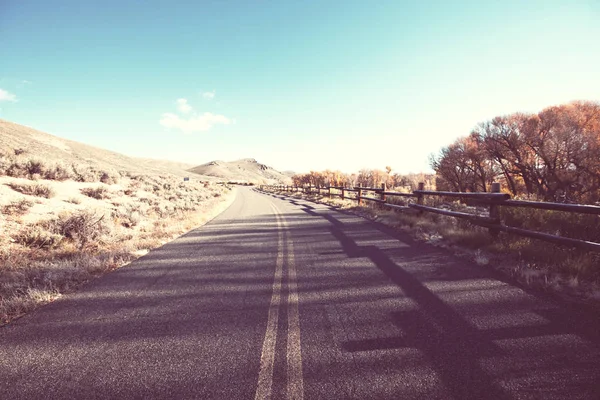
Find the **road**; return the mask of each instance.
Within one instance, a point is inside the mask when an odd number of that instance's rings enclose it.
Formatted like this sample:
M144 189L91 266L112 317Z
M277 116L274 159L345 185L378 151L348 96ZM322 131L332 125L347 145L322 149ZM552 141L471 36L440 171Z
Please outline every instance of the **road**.
M488 268L473 265L448 253L358 217L309 202L259 193L242 187L231 207L204 227L192 231L120 269L0 329L0 399L181 399L600 399L600 340L598 315L585 314L528 293Z

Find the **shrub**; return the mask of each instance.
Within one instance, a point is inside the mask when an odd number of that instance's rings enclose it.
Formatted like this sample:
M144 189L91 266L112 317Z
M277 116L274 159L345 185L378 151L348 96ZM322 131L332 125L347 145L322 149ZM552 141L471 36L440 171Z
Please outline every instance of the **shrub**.
M2 152L0 152L0 176L2 175L6 175L7 171L7 170L12 163L12 160L10 156Z
M22 200L14 201L2 207L2 213L8 215L22 215L26 213L29 208L33 206L34 203L32 201L25 199L20 199Z
M99 178L94 169L88 166L75 164L72 164L73 173L76 181L81 182L98 182Z
M106 188L102 186L97 186L99 187L91 188L84 188L80 190L82 194L86 195L86 196L100 200L110 198L110 192Z
M28 178L25 164L20 162L16 160L9 160L5 168L5 174L8 176L20 178Z
M17 233L13 238L15 242L29 248L42 249L48 249L55 248L60 243L63 238L61 235L56 233L49 229L48 222L42 222L35 224L26 226Z
M596 217L590 217L589 215L546 210L540 210L523 208L501 207L501 217L506 225L515 226L521 228L549 233L566 237L596 242L600 242L600 218Z
M53 221L53 226L54 232L72 241L80 250L99 239L104 235L110 232L108 225L104 221L104 215L99 215L94 212L86 210L71 214L61 214L57 220Z
M119 177L117 174L112 174L108 172L104 171L100 173L100 182L107 184L114 184L118 183Z
M29 195L40 197L49 198L53 197L55 194L51 187L47 185L37 183L35 184L26 183L28 184L12 183L8 185L14 190L24 194Z
M147 212L147 206L144 204L145 210L140 205L136 205L129 204L124 206L120 206L112 212L112 217L116 220L115 222L127 228L131 228L139 224L142 218L140 214Z
M35 159L30 159L26 161L25 165L25 169L29 177L32 177L36 175L40 176L44 176L45 169L43 161Z
M72 170L68 169L62 164L56 164L49 168L45 170L44 176L46 179L51 180L64 181L68 179L73 178L74 175Z
M176 209L167 203L166 204L160 203L161 204L157 204L153 207L153 211L157 214L160 219L170 218L171 217L176 213Z

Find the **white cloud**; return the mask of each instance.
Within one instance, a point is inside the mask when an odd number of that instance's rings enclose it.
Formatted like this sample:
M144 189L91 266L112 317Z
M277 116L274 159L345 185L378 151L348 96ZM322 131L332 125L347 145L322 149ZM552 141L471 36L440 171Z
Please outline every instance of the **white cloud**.
M5 101L16 102L17 100L16 95L13 94L7 91L0 88L0 101Z
M222 115L219 115L206 112L207 113L192 116L186 119L172 113L164 113L160 120L160 124L166 128L171 129L177 129L186 134L190 134L196 132L202 132L210 130L214 125L221 124L228 125L232 123L230 119Z
M210 91L202 93L203 98L210 100L211 100L215 97L216 91L214 90L212 91Z
M192 111L192 107L188 104L187 99L181 98L177 100L177 106L180 112L186 114Z

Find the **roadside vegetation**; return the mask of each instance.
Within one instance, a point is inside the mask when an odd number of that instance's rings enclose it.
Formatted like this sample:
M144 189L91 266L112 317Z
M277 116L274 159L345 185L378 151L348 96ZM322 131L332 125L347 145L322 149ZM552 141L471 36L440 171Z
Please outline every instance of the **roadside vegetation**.
M0 153L0 326L38 306L71 291L92 278L121 266L191 229L201 225L224 209L232 197L229 187L208 182L184 181L179 177L134 174L126 171L102 171L86 165L71 165L49 164L29 158L26 151L19 149L10 154Z
M335 186L380 188L382 183L390 190L409 193L417 189L418 182L424 182L426 191L486 192L490 190L492 182L501 182L502 191L516 199L600 205L600 103L580 101L562 105L549 107L536 114L517 113L506 116L500 116L479 124L467 137L460 138L429 159L435 174L397 174L389 166L382 170L362 170L353 175L329 170L296 175L292 178L295 185L316 187ZM441 246L452 248L455 252L467 255L481 265L491 265L506 271L526 284L573 296L600 301L600 254L582 251L541 241L503 233L493 236L486 229L452 217L427 213L418 216L413 210L398 212L382 209L372 203L358 208L356 201L336 199L312 194L311 199L345 208L411 233L416 237ZM600 242L600 217L557 211L500 207L500 217L505 225L593 242ZM425 196L425 205L485 216L488 210L474 202L460 201L450 198ZM406 198L388 197L388 201L405 204Z

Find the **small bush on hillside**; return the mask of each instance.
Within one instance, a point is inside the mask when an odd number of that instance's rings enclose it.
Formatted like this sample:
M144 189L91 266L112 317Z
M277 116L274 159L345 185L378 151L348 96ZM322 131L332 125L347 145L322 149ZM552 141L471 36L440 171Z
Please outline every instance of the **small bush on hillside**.
M160 219L165 219L173 216L176 212L175 208L168 203L158 203L152 209Z
M4 175L6 174L6 170L10 164L12 162L11 161L8 155L0 150L0 176Z
M80 190L82 194L86 195L86 196L100 200L110 198L110 194L109 190L102 186L98 186L100 187L90 188L84 188Z
M22 215L26 213L28 209L32 207L34 203L31 201L26 199L22 199L17 201L14 201L2 207L2 213L6 215Z
M100 182L107 184L114 184L118 183L119 179L119 177L117 174L111 173L104 171L102 171L100 175Z
M36 159L30 159L25 162L25 168L26 172L29 177L32 177L36 175L41 176L43 176L45 171L45 166L43 161Z
M47 221L29 225L21 229L13 238L15 242L29 248L38 249L51 249L57 247L63 238L61 235L54 232L50 229Z
M57 220L53 221L53 228L54 232L68 239L72 242L81 250L88 245L93 243L99 239L104 235L110 233L110 228L104 220L104 215L99 215L94 212L85 210L70 214L68 213L61 214Z
M14 149L14 154L17 156L21 155L27 152L25 149L21 148L18 148Z
M97 182L100 178L93 168L85 165L72 164L72 168L74 175L74 179L79 182Z
M26 184L16 183L12 183L8 185L14 190L24 194L29 195L40 197L49 198L53 197L55 194L51 187L47 185L43 184L37 184L39 183L32 184L28 183Z
M142 204L128 204L126 205L117 207L117 209L112 212L112 216L116 223L127 228L132 228L139 224L142 218L142 214L145 214L147 211L147 207L145 204L142 208Z
M18 178L28 178L25 164L21 162L17 161L13 159L9 159L5 168L5 175Z
M73 171L61 164L56 164L45 169L44 178L49 180L64 181L70 179L74 177Z

